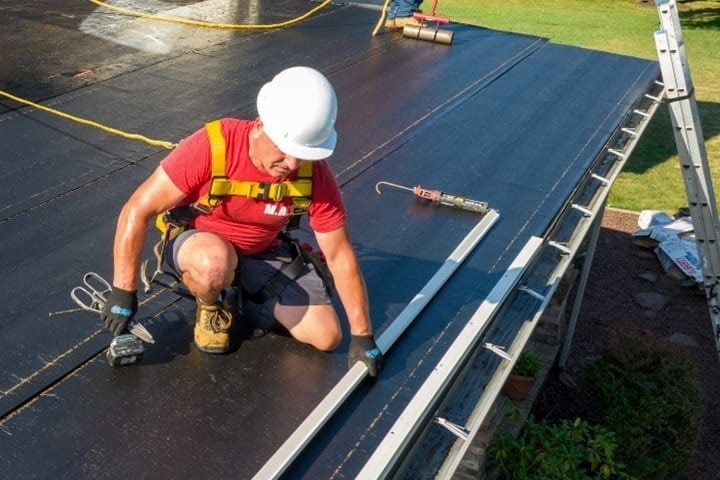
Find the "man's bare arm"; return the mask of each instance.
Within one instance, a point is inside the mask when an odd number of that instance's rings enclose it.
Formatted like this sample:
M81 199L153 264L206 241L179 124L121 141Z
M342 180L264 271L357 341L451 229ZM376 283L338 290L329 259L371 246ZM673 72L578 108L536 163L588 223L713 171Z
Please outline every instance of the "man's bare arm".
M368 298L366 288L354 250L351 244L346 226L342 226L334 231L316 234L319 247L325 256L329 269L333 275L335 286L346 313L350 326L350 332L354 335L368 335L372 333L372 328L369 311Z
M149 221L159 214L177 205L185 196L170 179L161 167L158 167L137 189L122 208L118 220L113 249L114 265L113 285L126 291L136 291L142 252L145 244L147 228Z

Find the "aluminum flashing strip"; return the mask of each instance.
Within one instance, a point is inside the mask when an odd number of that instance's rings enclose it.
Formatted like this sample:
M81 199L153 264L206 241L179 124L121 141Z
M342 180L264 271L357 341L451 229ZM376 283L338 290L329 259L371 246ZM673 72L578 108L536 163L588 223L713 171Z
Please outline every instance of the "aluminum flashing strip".
M428 303L460 265L472 250L499 218L499 213L494 210L490 210L461 242L427 283L388 327L378 339L377 344L381 351L386 352L395 342L420 312Z
M390 473L412 439L416 431L421 427L439 396L443 396L458 371L477 343L480 336L532 261L542 245L542 239L538 237L531 237L477 310L418 391L368 461L357 478L371 480L383 478Z
M359 361L350 369L258 472L252 477L257 480L280 477L318 432L327 422L367 375L367 367ZM442 287L499 218L499 212L490 209L446 259L442 265L420 291L394 320L377 340L377 345L385 354L422 310Z

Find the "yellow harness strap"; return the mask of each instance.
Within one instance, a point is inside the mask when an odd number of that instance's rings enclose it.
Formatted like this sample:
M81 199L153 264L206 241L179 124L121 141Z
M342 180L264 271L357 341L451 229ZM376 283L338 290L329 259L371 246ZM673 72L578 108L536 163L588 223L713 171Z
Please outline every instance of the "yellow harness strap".
M161 238L154 248L157 264L156 270L151 276L147 270L147 261L143 263L141 275L147 294L152 290L151 285L158 275L166 273L161 268L168 241L187 227L184 219L172 220L172 213L184 208L192 210L194 215L210 212L225 195L237 195L249 198L278 201L292 196L293 206L291 216L286 226L287 231L298 227L301 214L306 213L311 201L313 164L309 161L301 164L295 180L277 183L243 181L228 179L226 173L226 143L222 133L220 119L205 124L209 139L211 154L211 168L212 176L209 192L192 205L175 208L156 217L156 226L162 234Z
M309 205L312 192L312 162L305 162L300 166L296 180L277 183L256 182L228 179L225 172L226 147L219 119L206 124L211 149L212 175L211 185L208 194L199 200L198 204L209 209L215 207L222 197L228 195L243 196L249 198L278 201L288 197L293 197L294 213L303 213Z
M210 146L212 163L211 161L212 175L213 178L225 176L226 144L221 129L221 123L219 119L206 124L206 130L208 135Z

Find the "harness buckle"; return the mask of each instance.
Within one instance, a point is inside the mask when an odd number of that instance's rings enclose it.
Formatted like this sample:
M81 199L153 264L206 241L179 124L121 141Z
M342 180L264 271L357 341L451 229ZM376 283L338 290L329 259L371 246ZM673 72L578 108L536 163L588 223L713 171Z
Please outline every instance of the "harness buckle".
M260 191L250 191L249 197L257 199L279 201L289 194L289 188L284 183L277 183L259 182L257 185Z
M311 202L310 198L302 197L294 197L292 204L292 210L291 215L301 215L307 213Z
M215 182L225 181L229 180L227 176L213 176L211 179L209 189L207 195L207 206L203 205L200 209L209 212L213 208L217 206L222 200L226 193L212 193L216 191Z

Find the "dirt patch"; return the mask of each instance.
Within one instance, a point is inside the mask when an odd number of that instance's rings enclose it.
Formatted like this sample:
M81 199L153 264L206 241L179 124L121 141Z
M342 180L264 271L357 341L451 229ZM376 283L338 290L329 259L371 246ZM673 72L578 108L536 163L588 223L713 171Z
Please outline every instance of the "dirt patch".
M630 234L638 230L636 213L608 209L605 214L576 329L565 370L572 378L577 378L584 367L599 356L607 344L610 335L617 329L632 332L648 332L658 337L672 339L683 346L696 364L703 396L704 414L698 446L686 471L674 480L720 480L720 369L720 360L717 353L707 305L704 295L681 285L680 281L666 274L652 251L632 244ZM600 422L599 416L580 387L569 388L558 381L557 374L550 374L539 393L532 412L536 419L558 419L582 417L592 422Z

